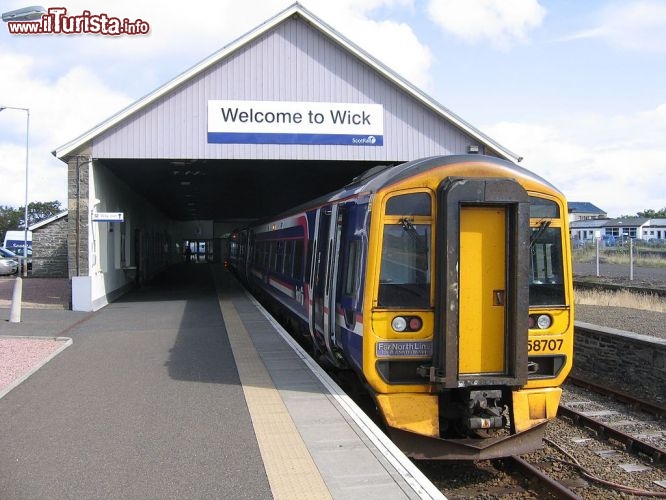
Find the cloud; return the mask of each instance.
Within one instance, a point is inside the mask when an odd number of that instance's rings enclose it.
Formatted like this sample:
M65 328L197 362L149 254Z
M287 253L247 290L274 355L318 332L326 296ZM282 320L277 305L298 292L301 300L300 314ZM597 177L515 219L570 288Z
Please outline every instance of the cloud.
M572 201L590 201L613 217L632 214L647 209L660 209L666 207L666 201L661 180L666 169L666 144L662 141L666 134L666 103L653 109L626 115L607 116L595 114L562 117L546 125L539 123L516 123L502 122L483 128L490 136L524 156L523 165L553 183Z
M170 68L169 79L258 26L292 4L292 0L269 2L262 0L204 0L167 8L162 0L118 0L99 8L84 0L69 0L66 4L67 16L81 15L86 9L93 15L105 15L133 21L140 19L150 25L149 35L123 36L115 37L89 34L73 35L48 35L28 37L36 45L41 38L43 50L50 55L57 51L59 59L75 62L87 61L87 65L99 65L108 78L138 68L137 78L141 78L146 64ZM342 0L335 2L324 0L305 0L302 4L325 22L417 85L424 85L431 62L430 50L420 42L410 26L389 18L392 9L412 8L412 0L373 0L366 2L355 0ZM372 13L381 8L386 14L382 20L373 19ZM164 81L157 81L155 87Z
M547 10L535 0L429 0L427 10L430 18L444 30L469 43L489 42L496 49L505 50L519 43L523 43L527 41L529 31L541 25Z
M414 85L427 90L432 84L430 73L432 58L431 50L419 41L411 26L405 23L389 20L375 20L370 17L372 12L381 3L377 1L372 4L359 4L351 0L336 2L317 0L310 0L303 5L337 31ZM395 2L385 2L390 5ZM406 1L400 4L407 5Z
M142 19L150 24L149 36L115 37L87 34L73 35L13 36L6 31L0 35L0 88L1 104L30 108L30 200L66 200L66 166L50 154L52 150L78 136L263 22L291 4L292 0L278 2L217 0L204 0L171 8L156 0L120 0L98 7L85 0L70 0L66 3L67 15L80 15L86 9L94 15L104 14L131 20ZM392 9L413 8L412 0L371 0L362 4L352 0L333 1L307 0L304 5L327 23L417 86L428 85L431 57L429 49L420 42L410 26L390 19L374 20L373 11L381 8L387 18ZM18 206L24 204L25 136L25 114L15 111L0 112L0 176L3 180L3 188L0 192L0 204ZM18 1L6 3L5 11L25 6Z
M630 50L662 53L666 52L666 38L664 34L666 27L666 4L662 1L621 2L609 5L596 15L596 26L567 36L562 40L591 39L599 39L604 40L614 46Z
M29 199L41 201L60 200L65 206L67 174L65 165L51 155L51 151L56 147L72 139L108 117L131 102L131 98L123 93L110 88L89 69L77 66L64 69L61 74L48 78L42 74L38 58L23 54L13 54L0 45L0 65L3 69L3 77L0 81L0 95L3 99L2 105L30 108L29 153ZM24 205L25 194L25 164L26 112L5 109L0 114L0 177L3 181L3 188L0 194L0 204L14 206Z

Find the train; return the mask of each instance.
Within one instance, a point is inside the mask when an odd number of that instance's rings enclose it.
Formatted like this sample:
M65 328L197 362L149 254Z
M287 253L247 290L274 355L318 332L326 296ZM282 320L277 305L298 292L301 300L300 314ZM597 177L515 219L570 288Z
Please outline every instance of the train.
M237 229L230 235L228 266L248 287L268 301L275 312L289 324L294 335L306 341L313 356L340 373L355 373L358 384L371 394L390 438L405 454L416 459L455 460L489 459L529 452L540 447L547 422L556 416L563 382L572 367L574 315L571 255L566 198L559 190L538 175L514 163L490 155L468 154L436 156L368 170L340 189L270 218Z

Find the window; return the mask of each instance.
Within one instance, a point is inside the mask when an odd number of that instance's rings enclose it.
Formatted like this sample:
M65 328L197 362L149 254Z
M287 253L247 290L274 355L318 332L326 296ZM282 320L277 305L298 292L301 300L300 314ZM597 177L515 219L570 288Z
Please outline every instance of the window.
M294 240L290 240L285 242L284 268L284 275L291 277L293 272L293 264L294 244L295 244Z
M386 206L386 215L392 215L431 216L431 198L429 194L424 192L419 193L413 193L402 195L394 196L387 201Z
M384 229L379 290L378 305L384 307L430 307L430 271L429 266L430 256L430 225L423 224L413 225L405 219L402 224L392 225L385 225Z
M540 219L545 218L559 218L559 206L553 201L541 198L530 196L530 218L536 218Z
M360 240L351 240L348 247L344 272L343 295L350 296L354 295L358 286L359 276L360 246Z
M549 228L547 224L542 223L539 227L533 227L530 242L530 305L563 305L565 301L561 231L557 228Z
M303 240L296 240L295 243L294 255L293 278L299 281L303 281Z
M430 308L431 273L430 264L432 197L428 192L417 192L393 196L387 200L385 212L386 222L384 226L379 289L378 294L378 306L383 307L412 308Z
M278 273L283 273L285 241L278 241L273 243L275 246L275 250L274 261L273 265L272 270Z

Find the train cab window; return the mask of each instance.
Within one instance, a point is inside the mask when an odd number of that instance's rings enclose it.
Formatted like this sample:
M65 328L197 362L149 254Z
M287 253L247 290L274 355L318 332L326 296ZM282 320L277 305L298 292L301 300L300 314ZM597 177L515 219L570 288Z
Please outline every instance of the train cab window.
M422 193L412 193L403 195L393 196L387 201L385 214L389 216L393 215L398 216L402 215L421 216L431 216L431 198L429 194L421 192Z
M529 299L530 305L565 305L562 241L560 228L551 228L547 221L542 221L538 227L533 227L530 242L530 276Z
M387 201L385 210L386 222L384 226L380 276L379 280L378 303L380 307L411 308L430 308L431 271L430 266L431 254L430 250L432 233L430 217L432 212L430 194L423 192L393 196Z
M540 219L547 218L559 218L560 214L559 207L554 201L532 196L530 198L530 218L536 218Z

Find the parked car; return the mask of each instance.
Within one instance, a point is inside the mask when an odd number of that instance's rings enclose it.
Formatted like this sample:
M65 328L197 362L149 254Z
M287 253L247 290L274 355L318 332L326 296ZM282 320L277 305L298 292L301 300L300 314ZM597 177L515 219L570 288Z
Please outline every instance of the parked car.
M17 273L19 268L17 256L10 251L4 248L0 248L0 275L9 275Z
M18 257L23 257L24 251L24 246L9 246L4 249L8 250L13 253ZM28 270L32 270L32 249L28 247L27 250L27 262Z

